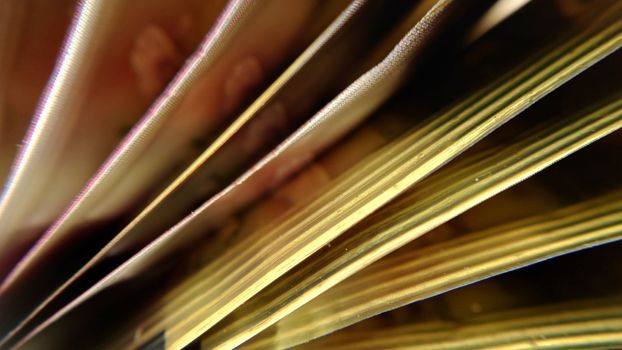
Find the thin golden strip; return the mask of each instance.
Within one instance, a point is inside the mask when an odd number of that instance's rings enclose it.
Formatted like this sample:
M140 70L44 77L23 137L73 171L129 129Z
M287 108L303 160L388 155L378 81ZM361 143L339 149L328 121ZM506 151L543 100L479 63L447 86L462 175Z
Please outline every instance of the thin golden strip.
M356 199L368 198L372 199L353 212L348 212L357 207L357 200L346 205L354 208L334 208L335 202L330 197L327 204L318 200L301 212L311 211L313 216L304 215L302 220L285 220L290 226L289 232L305 231L287 244L283 241L287 235L277 230L275 235L265 235L274 241L259 249L257 257L262 256L261 251L270 251L272 256L259 259L249 259L232 270L220 269L214 278L208 278L206 283L211 283L213 287L192 305L204 305L191 317L185 317L186 322L175 323L174 328L168 330L167 335L173 339L180 338L182 343L195 336L198 329L205 329L223 317L231 311L242 300L248 299L251 295L301 260L332 239L332 235L353 224L386 201L390 199L414 182L444 163L463 147L467 147L548 91L586 67L586 62L593 62L618 47L620 40L620 23L615 23L553 63L551 68L532 76L520 84L517 90L475 113L475 117L461 125L451 125L450 130L434 130L451 140L459 140L455 145L449 147L441 142L435 143L435 147L423 156L418 157L410 151L385 160L385 164L356 186L351 186L339 198ZM243 293L245 281L255 278L262 282L249 282L250 289ZM422 172L410 173L410 166L417 165L421 163ZM230 289L225 285L234 281L241 289ZM519 91L534 88L532 92L522 96ZM397 184L387 185L388 182L397 178ZM345 215L352 213L351 220L344 220ZM499 114L489 119L485 118L491 114L485 113ZM193 324L197 322L195 326L185 329L186 325ZM385 195L373 194L378 190ZM228 289L237 293L229 295ZM204 312L208 317L198 316ZM502 109L504 102L507 109Z
M450 186L439 186L439 191L422 198L417 191L410 195L412 206L392 214L393 208L389 207L378 214L383 220L366 226L367 228L340 244L333 247L328 253L307 264L308 277L300 277L298 284L288 286L281 295L268 298L271 302L262 305L256 310L247 310L247 316L223 329L221 333L205 341L210 346L230 346L248 338L340 281L369 264L496 193L518 182L568 154L622 126L622 98L558 131L556 127L551 130L551 135L534 143L532 139L512 149L513 156L492 157L479 168L464 176L462 180ZM619 223L605 232L600 239L610 238L621 229ZM390 306L388 298L380 296L378 301L368 307ZM501 254L501 269L515 266L516 262L503 260L506 255ZM537 246L535 256L552 254L541 246ZM364 316L361 310L366 305L359 303L352 315ZM537 158L546 156L554 159L549 163ZM464 269L458 268L458 274L465 274ZM560 247L555 245L552 249L553 254ZM475 273L476 268L469 268L468 272ZM602 221L596 220L595 226L601 225ZM487 264L491 264L490 260L482 259ZM345 319L341 313L337 319ZM439 275L444 276L446 271L441 271ZM442 270L440 266L432 265L437 269ZM613 218L617 218L617 214L612 214ZM462 266L461 261L454 262ZM490 174L485 177L479 174Z
M413 323L391 329L380 329L368 332L344 331L310 343L301 348L311 348L319 346L329 349L361 349L378 348L389 349L398 348L421 349L461 349L498 348L502 349L525 348L578 348L619 344L622 324L622 310L618 299L596 299L550 306L513 310L458 322L449 322L429 325Z

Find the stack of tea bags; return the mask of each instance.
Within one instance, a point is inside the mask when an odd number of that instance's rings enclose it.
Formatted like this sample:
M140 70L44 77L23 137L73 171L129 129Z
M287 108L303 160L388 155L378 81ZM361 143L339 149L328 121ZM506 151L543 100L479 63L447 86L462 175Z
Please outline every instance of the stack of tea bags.
M622 144L622 40L622 3L615 0L332 0L177 0L5 0L0 3L0 180L5 182L0 199L0 349L278 349L289 348L332 349L515 349L622 348L622 242L622 165L617 154Z

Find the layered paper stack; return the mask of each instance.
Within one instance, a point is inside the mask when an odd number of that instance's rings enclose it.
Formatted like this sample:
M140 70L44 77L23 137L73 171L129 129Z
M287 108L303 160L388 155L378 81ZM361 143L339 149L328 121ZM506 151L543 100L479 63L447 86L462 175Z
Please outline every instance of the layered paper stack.
M397 0L208 0L0 0L0 181L5 182L0 199L0 349L286 349L515 349L622 348L622 340L622 230L622 52L622 3L614 0Z

